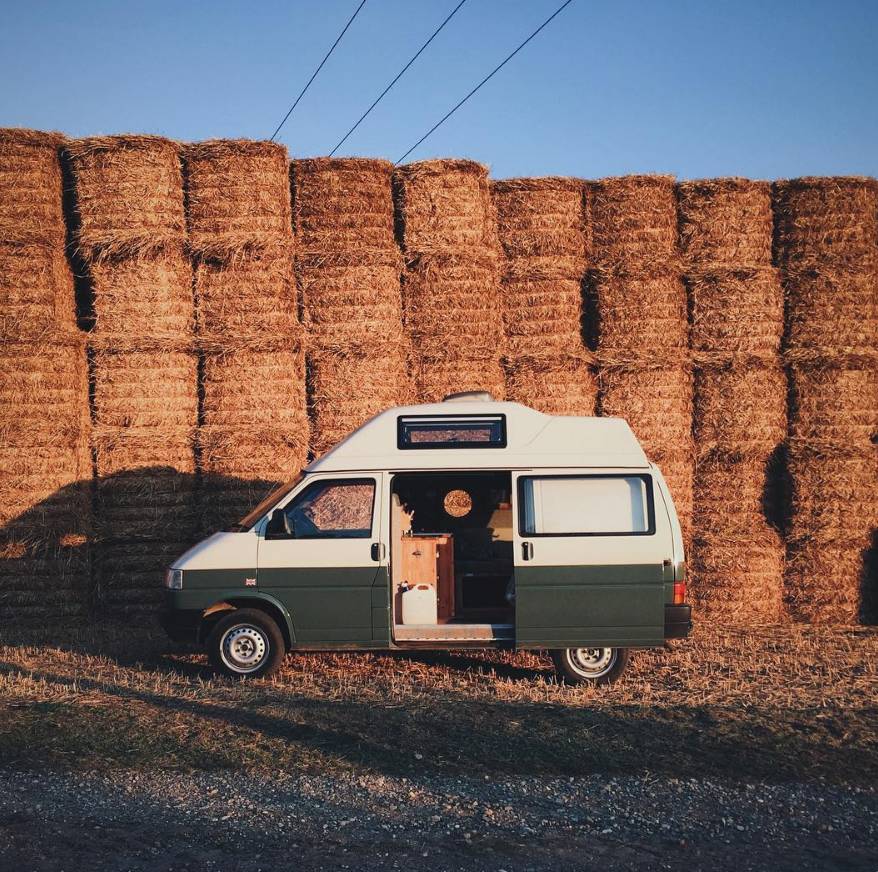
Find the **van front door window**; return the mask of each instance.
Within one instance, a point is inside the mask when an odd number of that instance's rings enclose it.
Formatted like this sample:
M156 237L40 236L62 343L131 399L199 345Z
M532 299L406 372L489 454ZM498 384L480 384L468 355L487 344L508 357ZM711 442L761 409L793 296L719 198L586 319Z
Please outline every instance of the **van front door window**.
M354 479L316 482L299 495L284 509L289 533L296 539L339 538L369 538L371 533L375 485L374 480Z

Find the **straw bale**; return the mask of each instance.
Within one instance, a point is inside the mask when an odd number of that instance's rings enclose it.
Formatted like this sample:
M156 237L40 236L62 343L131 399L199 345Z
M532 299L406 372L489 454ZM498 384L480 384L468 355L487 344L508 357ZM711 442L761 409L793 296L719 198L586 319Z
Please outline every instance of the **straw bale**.
M507 257L511 259L547 256L569 258L579 262L579 274L584 270L586 251L583 208L583 182L572 178L547 177L535 178L509 179L492 183L491 188L498 217L499 238Z
M685 287L679 274L673 270L653 273L631 274L591 273L591 291L595 300L598 347L605 352L637 352L649 356L660 350L666 353L673 349L686 350L689 344L687 303Z
M590 416L594 414L597 394L596 381L587 357L571 355L549 359L543 358L516 358L506 363L506 399L518 402L550 415Z
M95 596L97 613L107 617L140 617L151 623L155 620L155 613L162 599L164 578L167 567L192 544L189 540L173 540L160 542L117 542L103 543L95 550Z
M790 366L790 439L836 446L843 450L868 450L878 430L878 369L875 365L858 367L830 360L822 364L806 366L794 365Z
M630 175L588 183L593 241L593 261L597 267L606 270L624 270L629 272L652 271L663 268L677 259L677 207L674 177L661 175Z
M230 489L238 491L243 487L248 491L258 491L295 477L306 464L308 451L308 420L304 418L287 426L277 427L260 426L256 424L227 427L215 425L202 426L198 431L199 463L207 489L213 494Z
M691 598L699 621L716 622L724 626L739 624L751 627L754 623L773 624L785 618L783 574L784 570L784 542L776 531L763 525L736 533L723 532L700 536L696 531L691 550Z
M59 158L59 149L66 139L59 133L47 133L21 128L0 128L0 240L5 242L34 243L61 246L65 243L66 231L62 208L62 179Z
M158 474L192 474L195 469L194 444L194 430L190 428L185 429L148 427L112 428L93 427L91 434L91 440L95 456L97 475L103 477L140 470L158 470Z
M363 252L367 250L395 251L393 202L391 185L392 165L389 161L359 158L317 158L293 161L291 168L294 198L294 212L298 246L303 252L320 253Z
M200 534L206 536L238 522L282 481L272 477L278 474L279 466L265 479L253 478L245 478L239 479L228 476L203 476L198 496L200 529ZM285 476L285 480L293 479L294 475Z
M159 436L169 430L194 427L197 414L197 357L190 352L153 350L147 351L119 351L101 348L93 351L93 387L94 419L97 426L104 428L155 428Z
M87 421L88 401L85 354L81 337L72 334L65 336L50 336L39 341L0 342L0 443L35 446L72 445Z
M296 273L302 298L303 318L312 344L322 349L343 348L351 344L371 344L378 348L399 340L402 329L402 309L400 283L401 260L396 250L384 251L362 251L340 254L308 254L297 258Z
M788 466L791 490L791 507L788 539L792 542L807 539L824 542L842 541L867 537L878 522L878 501L874 498L878 490L878 453L872 448L861 453L844 453L833 450L824 452L793 443L789 451Z
M691 266L717 268L722 265L738 268L770 267L772 261L772 244L773 224L770 183L740 178L718 178L685 182L678 185L680 247L684 257Z
M273 428L280 431L301 432L304 427L303 441L307 443L304 352L299 348L290 346L269 352L256 351L230 344L222 352L205 354L203 361L202 386L202 419L205 426Z
M787 383L785 371L778 365L773 366L755 361L744 361L739 364L699 368L695 375L694 430L699 453L718 448L763 456L770 454L785 438L787 419Z
M433 359L423 356L412 361L412 371L417 402L422 403L439 402L449 394L467 391L488 391L497 401L505 398L505 376L498 358L491 356L482 358L461 356L447 358Z
M287 242L228 260L197 259L195 263L195 292L199 336L216 338L267 335L285 338L288 342L297 340L301 333L293 271L292 248Z
M39 244L26 244L0 242L0 340L17 340L50 336L58 331L75 331L76 317L73 280L62 246L55 247Z
M90 283L94 301L94 334L129 338L160 337L173 338L190 334L194 327L194 308L191 267L180 246L167 246L160 256L94 262L90 268Z
M311 452L315 457L322 454L374 415L390 407L406 403L413 397L401 345L392 345L378 353L353 349L347 353L313 350L308 355L309 379L309 398L311 421Z
M76 212L78 221L77 240L80 253L89 261L108 257L153 254L167 247L178 247L184 243L186 230L181 165L178 143L155 136L123 135L72 140L65 145L75 183Z
M491 200L487 167L469 160L426 160L399 167L394 174L394 193L400 237L407 252L425 252L461 248L496 248L498 243L495 210Z
M773 356L779 351L784 328L784 296L778 272L769 267L692 270L685 278L690 300L691 320L691 348L696 351L721 352Z
M567 266L576 262L569 258L561 259L558 265L546 266L541 263L527 268L532 259L523 258L510 263L516 265L507 269L501 284L501 303L506 336L507 353L514 356L541 357L576 354L584 348L582 334L583 304L582 274L568 271Z
M693 489L694 465L691 451L684 448L662 447L648 449L644 446L649 459L659 467L670 490L680 523L685 546L688 548L691 540L693 513Z
M155 540L159 541L174 537L193 537L197 526L197 511L194 466L190 461L189 469L182 471L171 466L146 465L99 477L96 481L95 504L95 532L99 541ZM156 445L155 455L161 453Z
M220 259L243 250L250 252L292 240L292 226L287 148L277 143L247 140L210 140L183 147L183 157L186 180L186 205L190 247L195 253Z
M416 349L423 355L433 357L452 357L458 355L484 356L491 351L502 352L503 330L497 257L490 253L462 250L450 250L443 253L418 255L409 260L403 283L403 302L405 323Z
M787 349L810 350L826 355L840 353L855 354L873 351L878 347L878 255L870 260L862 259L859 271L820 268L787 269L784 276L784 286L788 302L787 307L788 322L786 342Z
M875 257L875 241L878 236L878 180L864 177L804 177L774 182L773 191L777 259L780 264L821 265L854 271Z
M793 620L815 624L852 624L863 619L869 593L865 588L870 560L874 560L874 552L870 552L868 536L858 541L828 541L804 540L792 543L788 550L785 577L785 593L788 608Z
M599 370L600 407L602 415L623 417L627 420L648 454L664 451L692 454L692 411L693 381L691 371L681 366L648 367L631 366L622 368L604 367Z

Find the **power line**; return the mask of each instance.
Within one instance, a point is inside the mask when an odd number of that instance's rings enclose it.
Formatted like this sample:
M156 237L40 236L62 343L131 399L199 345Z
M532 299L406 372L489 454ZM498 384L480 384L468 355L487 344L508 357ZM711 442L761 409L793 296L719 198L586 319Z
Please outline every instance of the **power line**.
M565 8L574 0L567 0L494 69L424 135L395 162L398 165L413 151L419 146L464 104L485 84L541 31Z
M359 126L410 67L457 12L467 0L461 0L457 5L396 76L387 86L376 99L332 150L328 156L332 157L336 152Z
M358 6L349 20L304 87L278 126L272 135L269 141L273 141L292 113L338 44L365 4L367 0L361 0Z

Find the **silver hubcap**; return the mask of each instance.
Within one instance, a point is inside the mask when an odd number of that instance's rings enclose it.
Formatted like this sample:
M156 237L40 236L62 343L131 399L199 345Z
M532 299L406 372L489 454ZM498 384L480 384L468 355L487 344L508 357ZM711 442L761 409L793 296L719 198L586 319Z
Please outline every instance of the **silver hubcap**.
M235 672L243 674L250 673L258 669L266 659L269 651L269 641L261 630L251 625L238 625L227 630L221 639L220 646L221 659L228 668Z
M588 678L599 678L611 670L616 661L617 655L617 650L613 648L577 648L567 650L567 658L570 666L576 673Z

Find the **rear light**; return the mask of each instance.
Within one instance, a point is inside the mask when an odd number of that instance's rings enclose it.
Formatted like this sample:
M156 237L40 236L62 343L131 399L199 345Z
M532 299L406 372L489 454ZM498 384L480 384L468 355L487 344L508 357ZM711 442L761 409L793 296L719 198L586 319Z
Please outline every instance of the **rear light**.
M673 605L681 605L685 603L686 587L685 581L675 581L673 587Z

